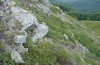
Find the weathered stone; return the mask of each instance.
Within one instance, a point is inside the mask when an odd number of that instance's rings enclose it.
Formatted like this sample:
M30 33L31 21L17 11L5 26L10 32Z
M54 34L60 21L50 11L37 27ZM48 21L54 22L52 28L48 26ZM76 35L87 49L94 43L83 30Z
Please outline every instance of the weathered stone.
M38 0L30 0L33 2L38 2Z
M10 10L6 10L6 14L9 15L10 14Z
M33 31L36 33L32 38L32 41L37 41L39 39L43 38L48 32L48 27L47 26L43 24L39 24L36 30Z
M18 7L13 7L11 8L12 14L12 16L13 14L17 21L18 20L20 22L23 27L22 26L21 32L23 32L29 27L33 24L38 25L39 23L38 24L37 19L26 11Z
M26 11L18 7L13 7L11 8L12 14L15 18L17 20L21 23L22 27L20 31L21 32L25 32L25 30L29 28L30 26L35 25L36 27L37 28L33 27L35 28L33 29L35 33L35 34L36 35L32 36L32 40L37 41L37 40L42 38L46 35L48 31L48 27L44 24L39 24L36 18L32 15ZM28 32L26 32L26 33L27 33Z
M50 4L49 0L43 0L44 2L48 4L49 2Z
M49 0L43 0L44 2L47 6L51 6L51 4Z
M51 10L49 9L50 8L42 4L36 4L38 8L42 10L44 14L45 13L49 15L51 14Z
M33 4L29 4L29 8L32 8L33 6Z
M16 27L15 20L15 18L11 18L6 24L7 24L7 28L10 30L13 30L14 27Z
M2 5L7 6L9 2L9 1L10 0L1 0L1 2L5 3Z
M65 34L64 35L67 41L69 40L68 36Z
M0 33L0 39L4 39L5 38L5 34L4 33Z
M12 48L7 44L3 44L4 46L5 51L9 53L11 53Z
M7 4L11 7L13 7L17 4L13 1L12 1Z
M26 43L26 36L24 35L18 35L14 37L15 43L17 43L21 44Z
M3 16L4 12L2 11L0 11L0 16Z
M20 53L23 53L28 52L28 48L23 48L25 47L21 45L17 47L19 48L16 50Z
M25 63L23 60L23 58L21 56L17 51L13 50L12 50L11 54L11 58L17 63Z

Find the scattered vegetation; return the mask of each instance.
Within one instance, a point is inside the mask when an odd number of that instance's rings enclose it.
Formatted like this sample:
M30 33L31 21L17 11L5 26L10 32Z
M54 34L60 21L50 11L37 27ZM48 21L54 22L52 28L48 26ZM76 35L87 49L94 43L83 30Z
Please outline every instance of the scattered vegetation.
M9 53L5 52L0 52L0 65L17 65L15 63L11 58Z
M3 33L5 31L5 27L3 21L0 21L0 33Z
M31 40L28 37L26 44L25 43L24 47L28 48L29 52L26 52L23 56L25 62L27 62L23 65L37 65L35 64L44 65L64 65L69 63L73 63L76 62L77 64L78 65L87 65L89 63L94 65L98 65L100 63L95 61L100 58L100 52L99 54L100 50L99 51L98 47L94 42L89 36L88 34L88 30L83 28L80 23L76 23L76 22L72 17L68 16L67 15L65 21L62 21L61 18L59 18L56 14L52 14L49 16L45 14L44 15L41 11L37 11L37 9L33 9L35 8L28 10L29 11L35 11L36 14L35 14L39 22L45 22L49 28L49 31L47 35L45 36L52 39L53 43L51 43L47 41L44 40L38 43L36 44L38 45L33 45ZM90 53L86 55L86 59L85 57L83 62L81 55L82 54L75 54L68 49L64 46L61 45L61 43L67 44L68 45L72 44L76 44L76 40L77 41L80 43L90 51ZM3 63L5 62L6 64L4 65L14 65L14 63L11 59L9 54L7 52L7 55L3 55L6 57L1 56L4 54L6 54L5 51L4 53L0 53L0 57L4 57L0 59L1 62L1 59L4 59L3 60L2 64ZM73 12L70 8L65 6L64 4L59 5L59 2L58 4L54 4L60 7L64 12L71 12L69 11ZM24 6L22 3L17 0L15 0L19 6L20 6L27 10L27 6ZM49 9L51 9L53 13L59 12L59 10L57 10L56 6L53 6ZM69 41L66 41L64 35L62 34L64 34L68 35ZM83 19L85 17L84 15ZM94 56L89 56L92 55Z
M2 5L3 4L0 0L0 5Z
M34 65L38 63L40 65L57 65L61 64L62 65L63 64L74 63L75 61L78 62L77 65L82 65L86 64L82 62L80 57L76 55L73 55L72 52L71 52L67 49L66 49L58 44L51 43L44 40L44 41L38 43L37 46L32 45L34 46L31 45L31 41L27 40L26 46L29 48L29 52L25 53L25 55L23 56L25 60L26 64L27 65L32 65L33 64Z
M89 37L86 33L83 32L85 31L81 31L81 33L76 32L76 34L74 31L75 37L84 47L85 47L92 53L96 55L98 57L100 57L100 52L99 54L100 50L99 51L98 46L94 43L92 39L90 38Z

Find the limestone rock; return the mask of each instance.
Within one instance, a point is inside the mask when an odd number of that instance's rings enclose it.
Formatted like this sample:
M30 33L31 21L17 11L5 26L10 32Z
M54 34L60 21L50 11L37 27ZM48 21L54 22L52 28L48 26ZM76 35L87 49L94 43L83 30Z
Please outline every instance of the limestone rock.
M38 0L30 0L33 2L38 2Z
M43 24L39 24L39 25L36 30L33 31L36 33L32 38L32 41L37 41L39 39L43 38L48 32L48 27L47 26Z
M43 0L44 2L47 6L51 6L51 4L49 0Z
M9 15L10 14L10 10L6 10L6 14Z
M7 11L3 13L6 13L4 17L5 19L3 20L7 21L5 23L7 30L13 32L11 31L16 31L18 32L14 35L15 37L14 38L14 42L17 43L21 44L22 46L22 44L27 42L26 41L27 36L32 37L32 42L33 40L36 41L39 39L43 38L48 32L48 27L44 24L40 24L34 15L33 15L27 11L22 8L21 8L18 6L16 6L16 3L12 1L10 2L9 3L7 7L5 7L5 11ZM40 10L42 6L44 6L42 9L45 13L49 13L50 9L49 8L43 5L42 5L38 6L40 7ZM33 25L32 29L30 30L27 29L32 26ZM30 4L30 7L34 6L32 5L34 4ZM35 33L33 36L34 31ZM36 1L38 0L33 0ZM1 14L2 16L2 11ZM29 35L27 34L30 33ZM8 16L7 14L8 14L9 14ZM6 14L7 16L6 18ZM44 8L46 9L43 9ZM6 19L8 20L5 20ZM26 31L27 30L29 31Z
M39 23L38 24L37 19L26 11L22 9L19 7L12 7L11 10L13 14L12 14L15 18L15 19L19 21L23 27L22 26L21 32L23 32L29 27L33 24L38 25Z
M69 40L68 36L65 34L64 35L67 41Z
M21 45L17 47L19 48L16 50L20 53L23 53L28 52L28 48L23 48L25 47Z
M45 13L49 15L51 14L51 10L49 9L50 8L42 4L37 4L37 7L43 11L43 13Z
M33 6L33 4L29 4L29 8L32 8Z
M13 7L17 4L13 1L12 1L7 4L11 7Z
M23 8L17 7L12 7L11 9L13 17L21 23L22 27L20 31L21 32L23 32L28 33L24 31L26 30L26 29L33 25L34 25L38 28L33 27L36 29L33 29L35 33L35 34L36 35L32 36L32 40L37 41L37 39L41 39L42 38L46 35L48 31L48 27L44 24L39 24L36 18L25 10L21 9Z
M17 51L13 50L12 50L11 54L11 58L17 63L25 63L23 60L23 58L21 56Z
M24 35L18 35L14 37L15 43L17 43L21 44L26 43L26 36Z
M3 16L4 12L2 11L0 11L0 16Z
M44 2L48 4L49 2L50 4L49 0L43 0Z
M1 2L5 3L2 5L7 6L9 2L9 1L10 0L1 0Z

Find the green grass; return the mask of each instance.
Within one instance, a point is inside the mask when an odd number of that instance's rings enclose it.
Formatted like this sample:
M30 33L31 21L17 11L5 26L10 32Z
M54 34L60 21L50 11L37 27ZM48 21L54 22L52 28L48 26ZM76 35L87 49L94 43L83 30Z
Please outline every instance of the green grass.
M66 49L65 51L65 48L64 48L58 44L51 43L46 41L39 42L37 45L38 46L33 46L31 45L31 41L29 40L27 40L27 44L25 45L29 48L29 52L24 55L24 58L26 62L26 65L31 65L31 64L35 65L38 61L39 65L50 65L48 64L53 65L59 65L58 62L60 63L65 62L63 63L67 63L67 60L71 61L69 60L75 60L75 59L72 53Z
M75 32L77 33L73 33L75 34L75 38L85 47L88 49L89 49L90 52L97 55L99 58L100 56L100 49L99 51L98 47L91 38L89 38L87 34L83 32L79 33Z
M96 35L97 33L100 37L100 21L80 21L80 23L82 23L88 28L91 30L96 32Z
M15 65L15 62L10 58L10 54L6 52L2 52L2 54L0 51L0 65Z
M47 37L49 37L55 39L57 41L62 40L60 39L64 39L64 35L62 34L66 34L70 37L68 38L74 42L75 42L74 37L72 37L72 32L70 31L72 28L73 27L66 22L63 22L60 18L54 15L47 16L45 15L40 16L42 15L38 15L37 18L39 21L40 22L45 22L49 28L49 33L48 31Z
M53 13L57 14L55 13L60 13L60 12L57 8L56 6L51 6L50 8L53 12Z

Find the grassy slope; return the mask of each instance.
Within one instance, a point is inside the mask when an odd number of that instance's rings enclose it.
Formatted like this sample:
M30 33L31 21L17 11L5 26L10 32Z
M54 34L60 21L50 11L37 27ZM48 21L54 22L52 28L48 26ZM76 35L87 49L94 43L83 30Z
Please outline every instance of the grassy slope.
M52 6L51 9L53 12L53 14L49 16L45 14L44 15L41 11L37 11L37 9L33 10L35 9L33 8L29 10L28 11L32 13L32 11L37 12L33 15L37 15L36 16L39 22L45 22L49 28L49 31L46 37L51 38L53 39L53 43L48 42L44 40L45 41L39 42L40 43L36 45L38 46L32 46L31 43L30 39L27 39L27 42L25 46L29 48L29 52L24 55L23 55L25 62L26 60L26 65L36 65L34 64L39 63L39 65L50 65L48 64L55 65L59 65L58 62L63 64L65 63L69 63L73 61L76 61L77 63L77 65L87 65L87 63L91 63L92 65L96 65L100 64L97 60L97 56L99 59L100 55L99 51L97 44L95 44L88 34L91 32L89 31L83 27L80 23L76 22L74 19L67 15L65 15L65 20L63 21L57 14L57 12L62 13L60 12L55 8L57 7ZM81 60L81 56L80 52L79 54L72 54L74 53L70 51L63 46L61 46L61 43L64 43L65 45L70 44L77 44L76 40L77 41L79 41L82 45L88 49L89 49L90 53L86 55L86 60L84 61ZM20 2L18 1L20 0L13 0L17 2L17 6L18 5L27 10L27 6L25 6ZM66 41L64 36L63 35L63 34L67 34L69 38L69 41ZM95 58L90 58L90 55L94 55L93 56L91 56ZM23 0L25 1L27 0ZM73 35L74 33L74 37Z
M97 33L100 37L100 21L80 21L80 23L82 23L88 28L96 32L96 35Z
M81 26L82 25L76 22L74 22L74 19L69 16L65 16L66 20L65 18L65 21L62 21L61 18L56 15L58 13L56 12L60 12L54 7L51 7L52 11L55 11L54 14L53 14L49 16L48 17L45 13L44 15L41 11L38 12L37 10L35 15L39 21L40 22L44 22L48 25L49 29L49 31L46 37L52 38L55 41L52 41L56 44L53 44L53 45L55 49L55 50L50 49L49 47L53 47L52 46L52 44L45 41L40 43L44 43L41 45L37 45L42 47L40 47L35 49L34 50L34 46L32 49L29 49L34 51L30 51L29 56L31 57L30 55L32 54L33 57L33 55L37 58L32 58L31 60L33 59L34 61L38 61L38 62L43 64L41 65L48 65L46 64L50 63L45 61L50 61L51 64L52 62L52 65L54 64L54 65L58 64L56 62L58 57L61 59L59 59L60 61L59 62L67 63L68 59L69 61L73 59L75 61L79 64L77 65L85 65L85 63L81 60L81 56L79 54L77 58L76 54L73 58L73 56L72 52L68 51L68 48L66 52L63 52L60 50L58 50L58 48L62 49L62 47L59 47L59 44L62 43L67 44L76 43L76 39L78 41L84 46L89 49L92 54L93 52L93 56L94 54L99 57L100 57L99 55L100 53L99 54L99 49L95 47L96 45L90 37L89 39L89 36L87 32L90 32L88 31ZM95 58L94 60L89 58L88 56L86 62L89 63L91 63L96 65L100 64L98 62L97 63ZM66 41L63 35L63 34L67 34L70 40L69 42ZM39 53L40 53L40 56L38 59L37 54L38 56L37 52ZM23 5L19 3L19 5L20 5L24 6ZM45 55L43 55L46 53L46 58L45 56L44 58ZM31 10L29 11L35 11L33 10L29 9ZM48 50L51 52L47 52ZM74 36L71 35L74 34ZM36 51L36 54L33 53L35 53ZM41 54L42 53L44 53L44 54ZM29 61L29 60L25 60L28 61ZM64 49L62 50L64 51ZM52 57L53 55L53 59ZM48 45L49 43L49 46ZM45 58L47 59L44 59ZM43 59L45 60L42 60Z

